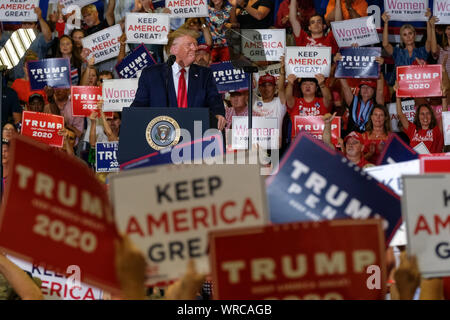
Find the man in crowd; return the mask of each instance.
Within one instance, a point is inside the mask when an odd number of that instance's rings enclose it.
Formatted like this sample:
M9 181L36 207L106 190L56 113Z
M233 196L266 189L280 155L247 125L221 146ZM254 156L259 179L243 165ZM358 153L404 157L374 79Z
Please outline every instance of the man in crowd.
M199 45L198 45L196 53L195 64L205 67L209 67L210 66L212 61L211 56L211 47L205 44L201 44Z

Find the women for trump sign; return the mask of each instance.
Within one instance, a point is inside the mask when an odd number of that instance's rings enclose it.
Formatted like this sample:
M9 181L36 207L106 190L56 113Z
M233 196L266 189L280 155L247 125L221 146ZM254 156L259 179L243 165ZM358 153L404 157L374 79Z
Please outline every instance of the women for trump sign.
M339 47L349 47L353 44L357 43L359 46L363 46L368 45L379 43L379 37L376 28L374 15L371 16L335 22L331 22L333 34Z

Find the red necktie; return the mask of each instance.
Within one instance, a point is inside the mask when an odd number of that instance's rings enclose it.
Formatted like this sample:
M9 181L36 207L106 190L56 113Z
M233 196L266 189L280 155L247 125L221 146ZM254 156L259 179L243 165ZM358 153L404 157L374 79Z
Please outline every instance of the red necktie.
M180 71L181 73L179 78L178 87L178 95L177 100L179 109L180 108L187 108L187 96L186 83L184 74L186 71L183 67Z

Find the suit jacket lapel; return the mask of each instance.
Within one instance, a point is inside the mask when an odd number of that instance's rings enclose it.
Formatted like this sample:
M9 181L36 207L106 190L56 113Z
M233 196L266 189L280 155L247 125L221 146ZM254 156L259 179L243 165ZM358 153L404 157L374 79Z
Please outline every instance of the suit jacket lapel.
M199 71L196 65L192 64L189 69L188 92L188 107L201 107L199 106L195 106L195 102L196 92L198 91L199 79Z
M177 99L174 84L172 68L165 64L166 66L166 73L164 76L164 79L166 79L166 74L168 75L168 81L169 99L169 107L178 107ZM164 85L165 87L165 82Z

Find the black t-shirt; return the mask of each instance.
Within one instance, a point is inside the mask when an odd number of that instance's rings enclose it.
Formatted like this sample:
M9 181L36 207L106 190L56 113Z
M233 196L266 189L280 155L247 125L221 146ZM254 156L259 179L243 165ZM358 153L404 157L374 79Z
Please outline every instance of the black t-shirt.
M91 27L86 30L86 34L89 35L93 34L104 29L109 27L108 21L105 19L102 21L97 25Z
M2 95L2 127L8 120L8 119L12 117L13 112L16 113L21 113L22 109L20 105L18 96L16 92L12 89L4 86L3 88Z
M249 14L246 10L242 9L240 13L237 17L238 21L240 24L240 29L266 29L272 26L273 4L273 0L259 0L252 5L252 8L257 9L261 6L267 7L271 9L269 13L263 20L258 20Z

